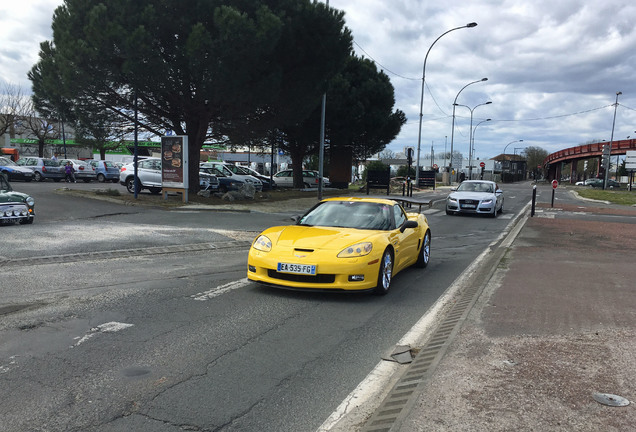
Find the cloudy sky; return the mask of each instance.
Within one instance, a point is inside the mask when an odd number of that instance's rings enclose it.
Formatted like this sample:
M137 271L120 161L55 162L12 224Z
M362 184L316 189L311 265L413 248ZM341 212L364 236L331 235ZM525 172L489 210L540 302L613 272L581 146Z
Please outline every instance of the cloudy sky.
M610 140L616 95L619 91L614 140L636 137L636 2L620 0L459 0L452 2L409 0L330 0L330 6L344 11L347 25L353 32L356 53L371 59L390 77L396 91L396 107L406 113L408 121L389 149L399 154L407 146L418 147L420 100L424 59L430 48L425 72L426 82L422 115L421 159L430 158L431 146L436 154L451 148L453 100L457 99L456 113L453 148L468 157L471 109L473 113L475 153L478 158L488 158L498 155L507 147L507 153L520 152L527 146L541 147L551 152L591 141ZM0 80L19 85L28 90L30 86L26 74L36 61L40 42L51 38L50 24L53 12L62 0L1 0L0 5ZM434 42L444 32L471 22L479 23L476 27L454 30ZM486 82L465 85L488 77ZM489 101L493 104L477 106Z

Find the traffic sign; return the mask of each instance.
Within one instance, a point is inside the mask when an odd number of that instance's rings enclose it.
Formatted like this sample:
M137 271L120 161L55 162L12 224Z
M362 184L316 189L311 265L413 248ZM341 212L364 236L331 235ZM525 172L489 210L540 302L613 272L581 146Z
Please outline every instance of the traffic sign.
M558 181L556 179L552 181L552 185L553 189L556 189L558 185Z
M439 168L437 164L435 164L432 166L434 170L437 170Z
M485 167L485 162L481 161L483 162L480 162L480 167L483 168Z

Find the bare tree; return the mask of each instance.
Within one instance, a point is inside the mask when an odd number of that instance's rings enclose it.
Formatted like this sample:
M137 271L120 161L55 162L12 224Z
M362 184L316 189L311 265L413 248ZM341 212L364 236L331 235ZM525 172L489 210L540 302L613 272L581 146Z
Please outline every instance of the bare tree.
M28 102L28 98L23 95L22 87L7 83L6 83L0 91L0 136L2 136L8 132L10 133L14 132L18 134L22 132L19 120L25 115Z
M44 147L47 141L60 138L61 134L58 128L59 124L57 121L51 120L41 116L39 114L35 109L33 103L29 101L26 110L25 115L21 117L21 120L29 137L37 140L38 144L38 151L39 157L44 157Z

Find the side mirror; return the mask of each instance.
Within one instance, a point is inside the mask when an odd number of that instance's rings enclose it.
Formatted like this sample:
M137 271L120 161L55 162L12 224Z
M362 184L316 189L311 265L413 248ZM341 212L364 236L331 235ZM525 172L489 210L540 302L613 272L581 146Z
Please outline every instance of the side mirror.
M295 222L294 223L298 224L301 218L301 216L296 215L291 217L291 220Z
M501 194L504 192L500 189L497 189L495 193L497 194Z
M419 226L417 221L409 220L407 220L402 226L400 229L401 232L404 232L406 229L411 228L411 229L416 228Z
M457 191L457 189L458 188L454 187L450 189L452 193L453 192Z

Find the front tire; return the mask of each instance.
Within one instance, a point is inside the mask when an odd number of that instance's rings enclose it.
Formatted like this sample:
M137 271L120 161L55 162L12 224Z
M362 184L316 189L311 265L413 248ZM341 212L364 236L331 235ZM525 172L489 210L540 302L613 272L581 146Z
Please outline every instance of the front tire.
M428 229L424 237L416 265L416 267L421 268L426 268L430 260L431 233Z
M44 180L43 179L42 175L38 172L36 171L33 176L33 178L36 182L40 182Z
M134 193L135 191L135 186L134 177L131 177L126 180L126 188L129 193ZM139 192L141 189L141 187L139 187Z
M377 285L374 290L374 294L379 295L386 295L389 290L392 278L393 256L390 249L386 249L381 259Z

